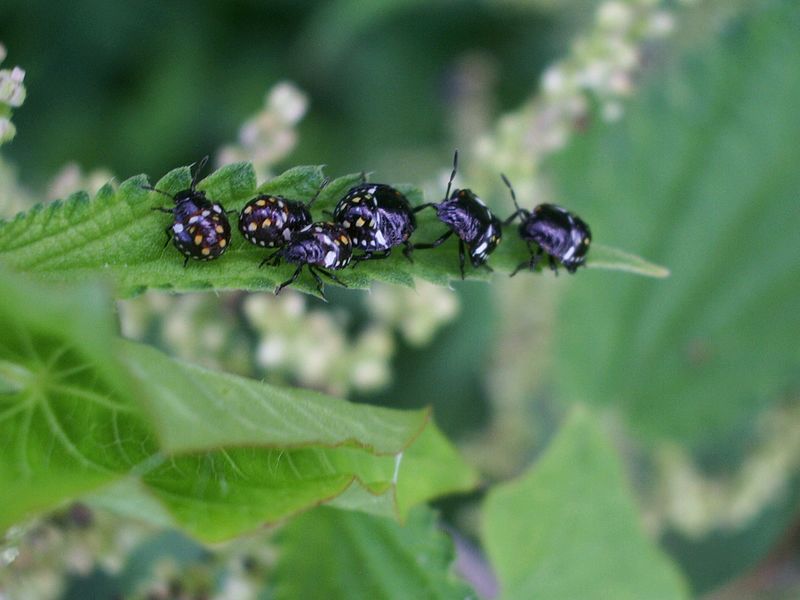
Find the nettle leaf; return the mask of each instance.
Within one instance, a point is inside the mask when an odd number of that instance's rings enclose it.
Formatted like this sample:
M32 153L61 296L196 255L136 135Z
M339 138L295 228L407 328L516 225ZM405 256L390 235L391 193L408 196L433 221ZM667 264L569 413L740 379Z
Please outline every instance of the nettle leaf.
M113 342L114 322L106 296L95 286L72 291L43 288L0 272L0 379L3 383L0 400L0 531L30 512L48 508L62 499L99 486L132 469L155 452L156 443L152 428L142 414L130 390L132 381L119 364Z
M114 339L108 299L97 287L76 291L31 284L16 276L0 272L0 330L8 333L0 343L0 499L0 530L28 515L94 490L97 502L130 512L154 513L161 524L167 514L174 523L202 540L221 540L342 496L337 505L404 518L411 506L441 494L473 488L477 478L432 423L428 410L404 411L353 404L310 391L278 387L185 364L149 347ZM165 510L151 510L154 497Z
M148 288L182 291L209 289L272 290L292 274L294 267L290 265L259 268L259 263L269 252L245 241L236 228L237 215L231 214L233 237L229 251L218 260L207 262L191 261L184 269L182 257L171 245L164 247L164 230L170 223L170 216L151 209L170 205L169 198L142 188L149 182L141 174L124 182L117 188L107 184L91 202L85 193L76 194L64 201L38 206L8 222L0 222L0 261L14 270L28 272L50 281L71 281L104 277L112 281L119 296L129 296ZM220 168L197 186L229 210L237 211L258 192L267 192L298 200L307 200L317 191L324 178L322 168L317 166L296 167L257 187L253 167L248 163L239 163ZM410 286L417 277L444 285L459 276L456 241L450 240L437 250L416 252L412 264L398 252L388 260L367 262L336 275L350 287L367 288L373 280ZM639 258L598 246L590 252L589 267L623 270L658 277L666 275L664 270ZM361 174L337 177L323 190L313 209L316 218L323 220L349 188L361 181ZM511 229L504 242L492 256L491 265L500 272L508 273L528 256L525 246ZM415 240L433 241L446 230L430 210L420 214ZM188 166L170 172L155 185L157 189L171 194L190 186L191 176ZM414 187L400 185L414 205L423 202L422 193ZM302 277L296 287L310 293L317 294L312 278ZM469 278L489 280L489 272L469 268Z
M621 278L615 286L600 286L591 272L566 290L560 305L566 318L559 320L555 334L561 359L554 362L565 396L618 407L641 440L656 444L665 439L682 442L695 451L704 472L742 473L742 457L751 453L763 411L798 396L800 373L798 301L800 285L797 239L800 228L800 170L797 165L800 113L796 108L800 90L800 4L791 0L757 2L726 27L723 35L708 38L665 71L657 71L623 122L586 133L555 163L560 190L579 208L604 197L614 198L592 225L597 236L668 264L674 276L649 288ZM690 576L699 596L746 572L771 552L797 517L796 474L786 473L785 492L756 501L760 508L734 525L717 527L703 536L667 531L668 546Z
M594 206L593 234L599 239L628 247L668 265L673 275L666 281L644 285L633 278L618 278L613 285L603 285L595 273L586 273L565 290L556 335L562 360L554 361L564 396L619 406L640 435L648 439L674 438L705 445L753 422L756 412L800 385L798 298L800 294L800 261L796 260L800 213L800 169L796 168L800 118L796 100L800 95L800 4L787 1L766 3L746 13L720 37L711 38L669 68L655 73L622 123L593 127L553 163L561 196L568 198L578 212Z
M674 566L645 536L639 522L639 515L620 460L613 446L594 422L596 417L581 408L576 408L542 457L518 480L498 486L491 491L484 506L483 537L491 560L500 581L503 599L547 598L552 599L675 599L688 597L688 589Z
M408 521L402 526L388 519L327 508L318 508L297 518L281 532L278 546L281 554L275 575L275 596L279 599L307 598L348 599L453 599L464 600L478 597L466 584L455 579L449 570L455 556L452 543L444 533L436 528L435 515L430 509L419 507L410 512Z

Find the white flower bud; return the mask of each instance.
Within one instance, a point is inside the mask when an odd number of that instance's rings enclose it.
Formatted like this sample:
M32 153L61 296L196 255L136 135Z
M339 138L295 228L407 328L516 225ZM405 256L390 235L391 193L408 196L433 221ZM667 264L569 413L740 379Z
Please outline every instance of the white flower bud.
M597 20L599 25L604 28L619 30L628 28L632 21L633 15L630 7L621 1L615 0L606 2L600 6L597 12Z

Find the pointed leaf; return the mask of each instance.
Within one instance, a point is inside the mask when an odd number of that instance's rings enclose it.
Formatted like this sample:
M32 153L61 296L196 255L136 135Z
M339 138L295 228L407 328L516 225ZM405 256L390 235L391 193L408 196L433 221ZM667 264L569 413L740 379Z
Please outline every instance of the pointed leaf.
M353 404L306 390L294 390L201 369L170 358L151 348L114 339L107 298L98 287L74 290L40 286L0 271L0 329L7 333L0 341L0 505L0 530L33 513L107 485L93 495L104 505L155 512L201 539L218 541L347 494L338 505L403 518L410 507L438 495L474 486L476 474L465 465L429 419L428 410L404 411ZM167 512L149 509L155 498Z
M760 2L717 37L709 38L665 71L656 71L622 123L593 128L554 163L562 196L569 199L580 213L591 217L594 237L650 256L669 267L673 275L663 282L646 282L631 278L601 276L587 272L566 289L555 339L559 342L558 379L565 396L619 405L639 433L652 438L673 437L704 444L750 422L764 404L798 387L800 370L798 302L800 295L800 261L796 260L800 213L798 206L800 179L797 156L800 122L797 100L800 95L800 4L790 1Z
M151 209L171 206L170 199L159 193L146 190L147 178L136 176L122 183L116 191L112 186L105 186L92 201L84 194L76 194L65 201L37 207L8 222L0 222L0 262L15 270L29 272L49 281L71 281L104 277L112 281L119 296L129 296L148 288L182 291L209 289L273 290L295 271L292 265L258 268L268 252L243 240L236 227L237 215L231 214L233 236L228 251L219 259L209 262L191 261L183 268L183 257L169 244L165 247L165 229L171 222L171 216ZM218 170L199 183L198 187L229 210L237 211L258 192L266 192L306 202L316 193L323 181L322 167L296 167L257 187L253 167L248 163L237 163ZM343 271L337 276L350 287L367 288L373 280L410 286L417 277L443 285L459 277L457 241L452 238L436 251L416 251L413 264L396 251L388 260L369 261ZM639 258L598 249L596 261L592 251L587 265L624 270L651 276L663 276L663 272ZM337 177L324 188L312 209L317 219L329 219L329 213L348 189L361 181L361 174ZM508 273L529 256L526 247L511 229L490 262L499 272ZM446 230L430 209L419 214L414 241L433 241ZM186 166L170 172L155 185L158 190L170 194L189 187L192 175ZM297 289L316 294L315 284L310 276L304 276L296 284ZM398 186L416 203L423 201L421 192L411 186ZM488 280L491 275L486 271L467 268L467 277Z
M388 519L327 508L315 509L294 520L281 534L279 547L281 554L275 577L277 599L307 598L346 599L444 599L463 600L477 597L466 584L455 579L449 572L454 556L453 545L444 533L436 529L434 514L431 510L420 507L411 512L408 522L402 526Z
M484 507L484 539L491 560L498 574L504 599L546 598L551 599L637 599L668 600L688 597L686 588L672 563L644 536L634 501L615 450L596 425L591 414L581 409L576 409L543 456L518 480L496 487L490 492Z

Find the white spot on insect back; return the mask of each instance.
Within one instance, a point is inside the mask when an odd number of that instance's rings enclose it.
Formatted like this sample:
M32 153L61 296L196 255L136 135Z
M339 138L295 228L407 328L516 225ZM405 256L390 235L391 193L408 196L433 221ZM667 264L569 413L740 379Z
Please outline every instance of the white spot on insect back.
M486 250L488 245L486 241L485 241L479 245L475 250L476 254L480 255L484 254Z
M324 264L327 268L333 266L336 262L337 253L333 249L325 255Z
M182 224L181 223L177 223L173 225L173 230L175 233L179 233L183 232L184 228Z
M372 195L374 195L376 191L377 188L373 186L374 187L369 188L368 193Z
M213 210L217 213L222 213L222 209L220 205L216 204L213 205Z
M210 215L210 211L206 210L205 209L202 213L203 218L204 217L208 217Z
M198 215L195 215L190 218L188 222L190 223L188 224L193 224L199 221L202 218Z
M571 259L575 252L576 248L575 246L571 246L567 252L563 255L562 260L562 261L566 261L570 259Z
M290 239L291 235L291 231L288 229L284 229L282 235L284 239L288 241Z
M386 243L385 237L384 237L383 233L379 230L377 230L375 236L375 237L377 241L380 245L385 245Z

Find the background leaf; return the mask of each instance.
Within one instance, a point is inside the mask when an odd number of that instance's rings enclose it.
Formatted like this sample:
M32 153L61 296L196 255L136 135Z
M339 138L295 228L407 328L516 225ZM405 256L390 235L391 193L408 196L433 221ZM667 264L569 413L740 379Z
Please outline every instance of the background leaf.
M272 290L291 276L295 266L257 268L267 252L243 240L235 226L237 215L230 215L234 231L230 249L221 259L206 263L191 261L184 269L182 258L171 245L164 247L164 229L170 222L170 216L150 209L171 204L168 198L141 188L148 182L143 175L126 180L116 191L109 185L103 188L92 202L85 194L76 194L65 201L37 207L9 222L0 223L0 261L16 270L30 272L50 281L70 281L105 277L111 280L120 295L129 296L150 287L178 291L210 289ZM350 287L365 288L374 280L403 285L413 285L413 278L418 277L444 285L459 276L456 241L451 240L435 251L416 252L413 265L397 252L390 259L365 263L343 272L339 277ZM202 181L198 187L229 210L237 210L257 193L255 175L250 163L239 163L221 168ZM318 190L323 178L321 167L297 167L261 185L258 190L298 200L307 200ZM589 266L620 269L655 276L663 276L658 267L624 253L614 254L600 250L600 262L593 264L591 252ZM335 178L322 192L314 208L315 218L323 219L350 187L360 182L361 174ZM492 258L491 264L501 272L509 272L528 256L525 246L512 230ZM446 230L429 209L419 216L419 227L414 240L432 241ZM156 184L157 189L171 193L190 187L191 176L188 168L180 168L169 173ZM421 193L411 186L400 186L416 204L423 201ZM315 286L309 275L297 284L299 289L316 294ZM466 271L470 278L489 279L487 271L470 269Z
M30 512L51 507L60 500L96 487L131 469L154 452L155 444L152 428L140 412L134 397L128 391L131 380L118 363L112 341L113 321L107 298L97 287L91 286L78 290L53 290L34 285L0 271L0 378L8 384L0 395L0 521L0 529L4 529Z
M448 571L455 555L452 544L445 534L436 528L434 512L421 506L411 512L407 523L402 526L388 519L325 508L315 509L292 521L280 535L281 558L276 573L276 599L302 598L351 599L464 599L477 597L465 583L456 580Z
M640 526L638 512L624 476L621 463L613 447L593 421L595 417L585 409L575 409L547 450L531 469L518 480L498 486L491 491L484 506L484 542L501 584L503 598L591 599L624 598L672 599L687 597L685 586L673 565L645 537Z
M0 528L7 527L23 517L106 484L116 484L98 495L106 506L120 506L130 515L132 506L149 507L149 494L164 504L176 524L202 540L215 540L233 536L349 492L349 501L339 505L403 518L411 506L439 494L474 487L476 477L429 419L429 410L403 411L352 404L309 391L282 388L186 365L145 346L115 340L101 290L73 291L30 284L16 276L0 273L0 289L5 301L0 310L0 327L9 334L0 345L0 376L7 384L0 398L0 487L3 506ZM142 484L123 483L127 476Z
M552 163L560 194L580 212L591 214L594 234L610 244L622 245L666 265L673 273L668 280L643 284L627 278L602 286L596 273L588 273L564 292L555 338L558 345L556 376L563 397L618 407L643 443L656 444L668 439L688 445L701 477L738 478L757 436L759 416L782 402L796 402L800 370L798 300L800 293L800 263L794 258L799 220L800 171L797 167L797 141L800 137L800 37L800 5L790 1L755 2L719 34L693 44L672 63L656 69L621 124L595 126ZM778 469L769 475L787 481L779 492L739 523L690 534L666 522L663 542L684 568L696 593L705 593L759 563L797 518L798 474Z
M587 273L566 290L556 338L559 342L558 379L565 396L620 406L638 432L648 437L671 437L704 443L750 421L757 410L800 382L798 298L800 294L800 261L794 260L800 223L797 142L800 137L800 64L799 5L792 2L769 2L731 26L720 40L711 40L665 72L656 73L621 125L595 127L553 163L560 192L579 213L590 212L596 238L645 254L668 266L673 276L662 282L643 282L623 277L604 286L596 273Z

